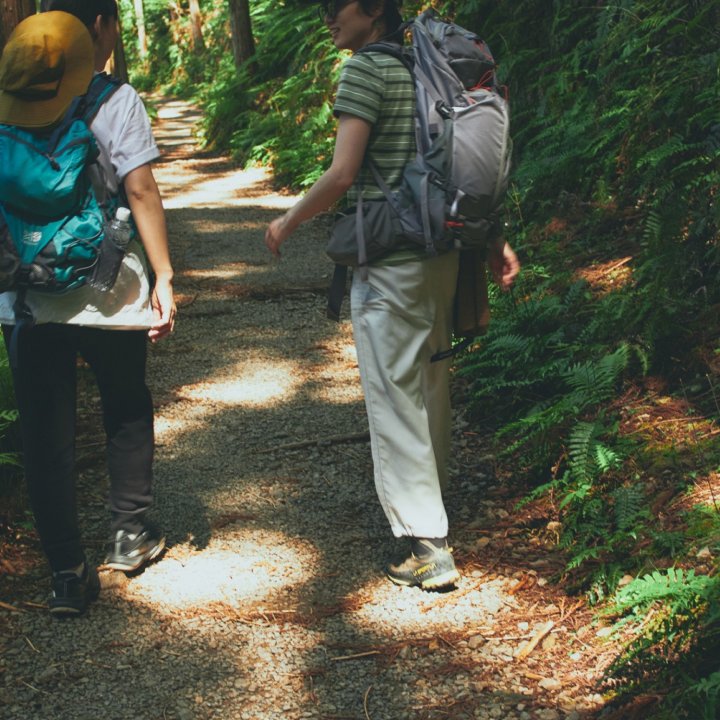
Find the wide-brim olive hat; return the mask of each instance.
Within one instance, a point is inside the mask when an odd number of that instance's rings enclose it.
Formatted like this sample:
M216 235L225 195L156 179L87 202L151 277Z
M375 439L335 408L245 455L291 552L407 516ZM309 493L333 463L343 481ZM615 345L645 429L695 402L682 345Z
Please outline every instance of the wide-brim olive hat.
M16 26L9 38L0 57L0 123L30 128L46 127L57 121L69 107L73 98L86 92L94 71L94 45L89 32L83 23L71 14L59 11L50 11L28 17Z

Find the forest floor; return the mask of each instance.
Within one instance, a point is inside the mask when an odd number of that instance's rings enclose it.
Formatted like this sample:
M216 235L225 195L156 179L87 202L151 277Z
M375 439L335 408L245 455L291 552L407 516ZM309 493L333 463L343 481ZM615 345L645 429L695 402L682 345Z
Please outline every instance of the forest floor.
M454 381L453 468L447 503L455 554L463 576L454 592L439 593L397 588L384 579L381 568L395 548L374 491L367 428L349 322L333 323L325 319L325 292L332 269L323 252L329 219L323 217L303 227L288 243L281 262L273 261L262 243L266 225L295 198L274 192L263 170L239 171L225 158L199 154L192 136L197 111L181 102L158 100L157 136L164 154L155 171L166 206L176 272L179 313L176 334L151 348L148 373L156 408L156 497L153 517L167 532L168 548L160 560L133 577L101 569L102 594L83 619L58 621L46 612L48 573L31 528L16 518L0 530L0 719L41 720L61 714L78 720L296 719L401 720L452 718L575 720L612 716L603 697L602 674L620 649L583 600L556 581L564 562L555 552L553 524L515 506L524 493L511 468L497 465L485 440L463 416L463 382ZM80 513L90 558L100 564L107 527L105 473L99 403L87 368L81 368L78 451Z

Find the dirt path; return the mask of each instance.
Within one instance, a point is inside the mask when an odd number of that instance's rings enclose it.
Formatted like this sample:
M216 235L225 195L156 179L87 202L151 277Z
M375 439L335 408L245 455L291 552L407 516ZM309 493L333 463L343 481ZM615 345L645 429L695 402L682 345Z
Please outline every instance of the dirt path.
M289 243L281 263L272 262L262 243L265 225L294 199L271 191L263 171L237 171L225 159L199 156L190 136L196 113L181 102L161 102L157 134L165 155L155 171L164 197L172 239L180 310L176 335L152 348L149 372L157 408L156 517L167 533L170 547L160 561L133 578L104 572L102 597L81 621L53 621L43 608L48 575L33 543L17 546L0 583L2 646L0 665L0 718L45 720L58 714L86 720L294 719L412 720L426 718L578 719L598 717L603 703L595 684L614 650L600 639L584 604L549 581L562 564L549 552L543 523L515 512L512 479L495 465L459 412L455 430L455 466L447 504L463 578L456 592L434 595L395 587L382 578L382 565L394 547L373 490L367 430L349 324L326 321L324 296L331 268L322 251L327 219L308 225ZM106 526L98 399L87 382L80 436L82 518L90 551L99 562Z

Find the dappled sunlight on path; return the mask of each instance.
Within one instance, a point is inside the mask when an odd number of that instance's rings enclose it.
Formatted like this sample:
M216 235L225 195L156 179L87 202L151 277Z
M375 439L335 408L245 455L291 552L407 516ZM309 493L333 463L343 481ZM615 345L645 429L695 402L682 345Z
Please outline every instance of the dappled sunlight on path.
M216 208L261 206L270 209L287 209L298 199L294 196L273 191L270 186L271 176L266 168L241 169L223 158L197 156L194 129L201 116L195 108L181 101L162 101L158 110L158 119L162 132L158 137L158 144L163 155L155 171L162 187L164 206L167 210L192 207Z
M258 366L254 366L250 361L242 363L235 368L228 368L228 377L215 377L206 382L183 388L180 395L192 401L207 401L220 404L270 407L275 402L286 402L292 400L295 388L304 380L297 365L288 361L277 363L268 360L263 362Z
M161 562L149 568L122 590L126 600L147 604L165 613L204 607L213 603L225 603L237 609L247 605L251 610L259 603L268 604L279 591L287 592L307 581L307 569L317 562L317 553L310 544L293 539L289 542L281 533L263 531L255 533L249 529L224 531L222 541L211 542L202 552L196 552L188 545L176 546L167 553ZM247 520L239 517L230 524L246 524Z
M245 170L229 168L219 172L210 166L212 176L206 179L205 165L213 165L215 161L199 159L186 164L176 163L172 167L162 171L163 182L179 184L184 183L189 175L197 175L196 181L187 185L185 190L178 189L164 199L163 203L166 209L173 209L190 207L219 208L233 207L238 208L260 206L271 209L284 210L296 203L297 198L271 191L269 187L269 178L267 170L260 168Z

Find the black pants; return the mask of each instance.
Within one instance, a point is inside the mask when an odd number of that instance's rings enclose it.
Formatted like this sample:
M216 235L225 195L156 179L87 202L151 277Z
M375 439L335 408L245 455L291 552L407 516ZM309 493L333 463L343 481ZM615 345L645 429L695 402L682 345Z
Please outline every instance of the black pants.
M30 501L42 547L54 572L76 566L85 560L78 522L75 480L76 386L77 355L81 355L94 371L101 397L110 485L111 532L121 529L137 533L143 526L142 515L151 504L152 466L154 445L152 400L145 381L147 338L145 331L110 330L61 324L43 324L22 330L18 339L18 367L12 369L21 426L25 473ZM11 326L2 326L7 346L10 340Z

